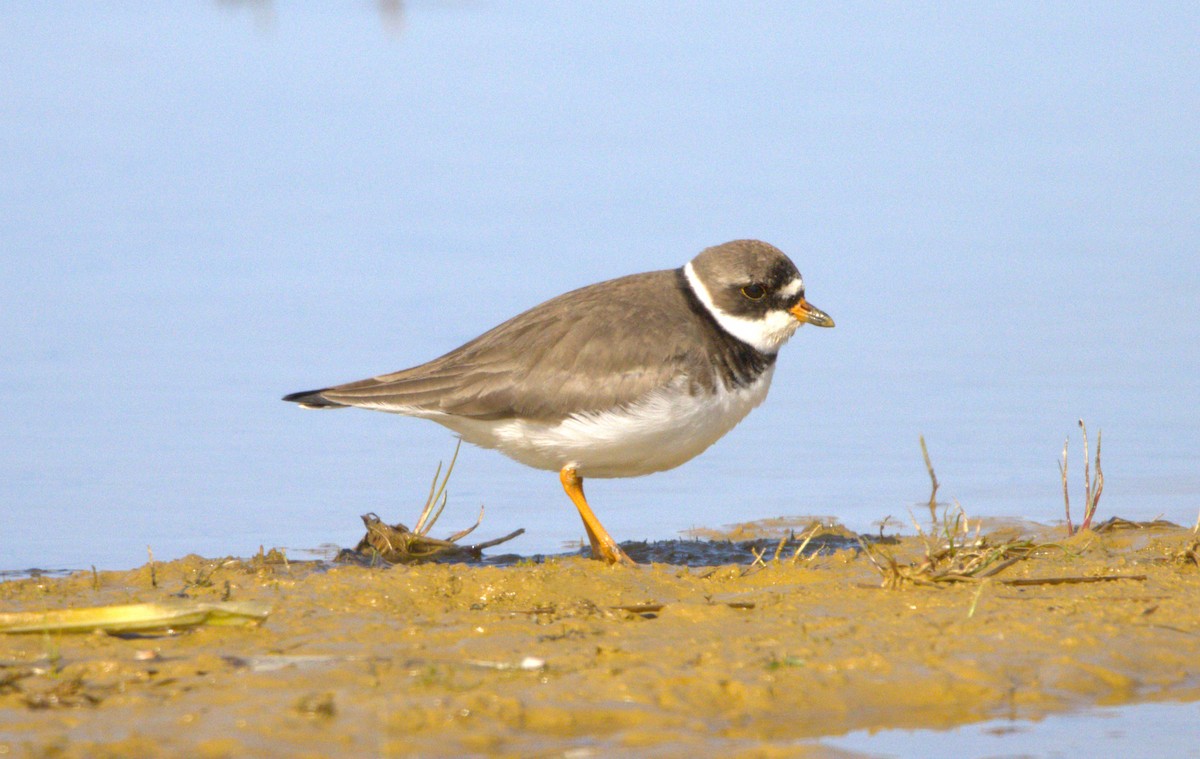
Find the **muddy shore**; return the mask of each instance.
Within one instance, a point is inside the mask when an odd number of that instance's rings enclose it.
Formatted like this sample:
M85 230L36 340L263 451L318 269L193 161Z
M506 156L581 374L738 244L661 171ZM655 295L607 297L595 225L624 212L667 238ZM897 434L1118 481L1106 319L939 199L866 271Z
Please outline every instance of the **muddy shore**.
M290 561L272 553L247 560L192 557L124 572L81 572L60 578L34 577L0 583L0 611L31 611L140 602L261 601L272 609L266 622L256 627L200 627L175 634L114 636L101 633L0 635L0 753L16 756L473 755L522 756L680 755L794 756L827 751L817 740L857 729L948 727L997 717L1032 718L1086 706L1200 698L1200 576L1193 530L1162 524L1062 537L1062 528L1009 527L993 532L992 545L1023 531L1035 547L995 575L922 584L918 575L883 588L886 563L915 568L929 549L919 536L875 545L874 560L859 546L830 543L816 556L768 551L736 563L705 567L661 563L630 569L571 557L493 566L434 564L383 568Z

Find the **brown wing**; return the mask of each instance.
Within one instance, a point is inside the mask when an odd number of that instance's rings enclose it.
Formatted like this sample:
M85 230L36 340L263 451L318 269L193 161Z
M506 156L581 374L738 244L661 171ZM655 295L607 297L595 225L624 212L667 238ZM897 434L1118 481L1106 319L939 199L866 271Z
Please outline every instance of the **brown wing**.
M693 348L703 339L706 322L693 317L683 281L677 269L621 278L569 292L523 313L440 358L406 370L287 398L309 405L345 405L400 410L416 408L482 419L496 419L517 416L553 422L574 413L604 410L632 402L688 372L710 385L711 370Z

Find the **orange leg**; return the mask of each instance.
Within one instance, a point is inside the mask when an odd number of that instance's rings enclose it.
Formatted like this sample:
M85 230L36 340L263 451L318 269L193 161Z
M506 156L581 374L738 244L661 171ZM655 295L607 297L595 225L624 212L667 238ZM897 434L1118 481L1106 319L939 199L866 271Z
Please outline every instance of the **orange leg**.
M583 492L582 479L572 467L564 467L560 472L560 478L564 489L575 505L582 519L589 538L593 559L603 559L609 563L636 564L624 552L597 519L587 502Z

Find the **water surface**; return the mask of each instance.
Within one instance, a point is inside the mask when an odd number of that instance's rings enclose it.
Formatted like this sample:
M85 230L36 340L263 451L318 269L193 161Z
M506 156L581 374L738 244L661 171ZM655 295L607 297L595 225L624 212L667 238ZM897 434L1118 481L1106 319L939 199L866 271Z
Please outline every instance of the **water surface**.
M914 756L928 757L997 756L1052 758L1080 756L1119 756L1128 759L1150 759L1167 755L1182 757L1200 757L1200 748L1186 737L1194 735L1200 708L1196 703L1161 702L1122 706L1118 708L1099 708L1063 715L1052 715L1040 720L993 720L949 730L907 730L857 731L842 737L822 740L824 746L856 752L855 756L879 758Z
M1076 504L1082 498L1077 417L1104 431L1104 514L1192 523L1200 506L1200 321L1194 317L1200 274L1200 71L1193 52L1200 24L1186 5L1109 4L1083 12L1070 5L881 6L427 3L337 6L221 2L103 7L68 3L8 4L1 8L0 229L7 274L0 281L0 379L8 395L0 413L0 568L123 567L186 553L250 555L261 545L300 548L358 540L360 512L414 519L437 461L449 458L454 439L436 424L364 412L310 413L277 400L284 393L403 368L441 354L519 311L572 287L636 271L678 266L706 246L739 237L762 237L789 252L804 271L811 300L838 320L836 330L802 330L782 354L769 402L706 454L677 470L639 479L588 482L592 504L618 539L667 539L686 529L778 515L833 514L861 531L927 497L917 438L925 434L946 496L973 513L1051 521L1062 517L1057 455L1071 434ZM525 469L493 452L464 448L452 484L446 531L467 525L487 505L481 540L526 527L512 551L556 552L583 532L554 475Z

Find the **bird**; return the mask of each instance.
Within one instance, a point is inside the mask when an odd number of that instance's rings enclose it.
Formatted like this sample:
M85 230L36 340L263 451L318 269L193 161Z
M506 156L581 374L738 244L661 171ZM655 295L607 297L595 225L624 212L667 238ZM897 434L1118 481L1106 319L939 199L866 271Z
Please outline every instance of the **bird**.
M680 268L633 274L572 290L531 308L440 357L414 367L353 382L288 394L283 400L318 409L356 407L433 420L476 446L494 449L527 466L559 473L560 483L582 518L594 558L613 564L634 564L596 517L583 492L584 479L640 476L677 467L707 449L766 399L779 350L802 324L833 328L833 318L806 300L804 280L796 266L780 249L759 240L742 239L706 248Z

